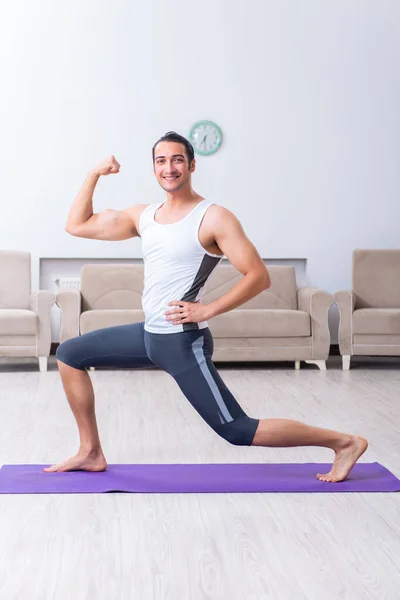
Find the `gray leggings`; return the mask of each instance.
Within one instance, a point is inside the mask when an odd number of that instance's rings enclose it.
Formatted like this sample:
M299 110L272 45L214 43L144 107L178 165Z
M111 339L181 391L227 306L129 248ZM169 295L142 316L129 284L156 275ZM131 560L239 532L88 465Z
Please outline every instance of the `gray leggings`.
M184 331L174 334L155 334L145 331L143 322L130 325L126 325L104 328L70 339L59 345L56 355L58 360L79 370L84 370L88 367L136 368L156 366L170 374L175 380L185 396L200 415L216 433L234 445L251 445L260 420L248 417L225 385L212 362L213 341L210 329Z

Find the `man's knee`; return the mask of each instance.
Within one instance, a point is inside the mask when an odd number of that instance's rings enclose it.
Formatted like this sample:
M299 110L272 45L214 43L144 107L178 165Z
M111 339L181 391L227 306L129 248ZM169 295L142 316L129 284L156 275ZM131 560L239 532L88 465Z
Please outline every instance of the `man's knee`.
M86 367L82 367L79 361L77 349L77 341L80 337L75 337L77 338L72 338L60 344L59 345L56 351L56 358L61 362L77 369L84 370Z
M254 436L258 426L259 420L247 416L243 416L235 420L216 427L214 429L218 435L219 435L231 444L239 446L251 446L253 441Z

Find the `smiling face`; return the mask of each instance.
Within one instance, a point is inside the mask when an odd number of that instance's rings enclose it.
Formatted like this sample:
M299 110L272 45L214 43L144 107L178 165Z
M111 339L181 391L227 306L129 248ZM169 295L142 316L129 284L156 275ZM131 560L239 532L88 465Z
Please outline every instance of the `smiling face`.
M193 160L189 166L189 161L183 144L177 142L167 141L162 141L157 144L154 154L154 171L158 182L165 191L171 193L176 192L186 186L191 186L191 174L195 169L195 160Z

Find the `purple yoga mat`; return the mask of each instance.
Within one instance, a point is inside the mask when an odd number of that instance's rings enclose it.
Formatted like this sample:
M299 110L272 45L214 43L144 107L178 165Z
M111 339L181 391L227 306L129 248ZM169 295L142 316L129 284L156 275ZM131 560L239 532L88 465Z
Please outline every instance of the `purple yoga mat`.
M77 472L59 473L44 473L43 468L48 465L5 465L0 470L0 494L42 494L123 492L142 493L190 493L257 492L281 493L296 492L400 492L400 480L384 467L376 463L357 463L346 481L334 484L318 481L315 474L328 472L332 465L311 463L299 464L133 464L109 465L107 471L98 473Z

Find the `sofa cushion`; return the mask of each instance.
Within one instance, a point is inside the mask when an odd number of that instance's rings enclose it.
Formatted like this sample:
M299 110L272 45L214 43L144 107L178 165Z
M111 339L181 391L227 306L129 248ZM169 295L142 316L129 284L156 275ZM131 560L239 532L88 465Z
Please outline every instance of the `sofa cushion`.
M247 338L268 337L288 337L311 336L311 328L310 315L305 312L297 310L261 309L235 309L234 311L217 316L210 320L209 324L211 332L215 337L224 338L249 337Z
M106 309L102 310L91 310L83 312L80 317L80 333L82 334L107 327L130 324L144 321L144 314L142 310L132 309Z
M369 308L355 310L353 314L353 334L400 334L400 309L391 309Z
M37 314L31 310L21 309L0 309L0 335L37 335L38 318Z

